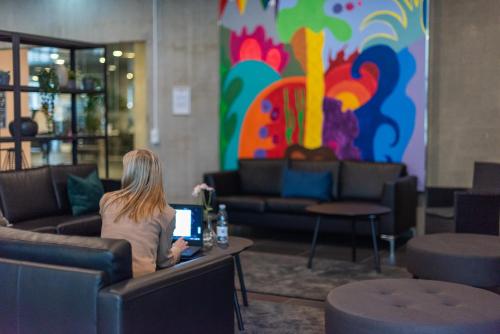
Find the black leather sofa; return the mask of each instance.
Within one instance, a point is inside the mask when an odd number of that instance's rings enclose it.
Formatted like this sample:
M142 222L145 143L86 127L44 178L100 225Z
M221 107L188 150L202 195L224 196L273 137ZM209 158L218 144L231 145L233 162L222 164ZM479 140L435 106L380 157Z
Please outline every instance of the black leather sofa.
M137 278L131 278L131 248L129 243L123 240L115 240L90 237L65 236L0 227L0 296L0 333L60 333L85 334L100 333L105 334L146 333L234 333L233 296L234 290L233 261L231 257L221 256L206 256Z
M417 179L413 176L407 176L405 165L393 163L381 163L346 161L319 161L268 159L241 159L238 170L204 174L204 182L216 188L217 202L226 204L231 224L235 224L313 231L315 217L306 213L305 207L319 202L315 199L305 198L282 198L281 193L283 172L285 168L307 171L331 171L333 179L332 194L333 201L362 201L378 203L392 209L391 214L381 217L380 232L393 246L395 238L416 225L417 189ZM351 232L351 224L332 218L325 218L320 230L331 232ZM369 235L369 224L358 224L358 233Z
M67 179L69 174L84 177L97 170L97 166L92 164L83 164L79 165L67 165L49 166L18 171L8 171L0 173L0 210L9 223L15 228L40 232L76 235L99 236L101 228L101 220L98 212L79 216L72 216L67 193ZM121 182L112 180L102 180L105 191L118 190Z

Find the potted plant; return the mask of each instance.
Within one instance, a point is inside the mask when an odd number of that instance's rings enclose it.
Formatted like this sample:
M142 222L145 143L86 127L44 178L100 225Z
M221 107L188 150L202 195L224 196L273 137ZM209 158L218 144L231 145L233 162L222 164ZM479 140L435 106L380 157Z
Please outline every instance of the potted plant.
M87 75L83 77L82 81L82 85L84 90L98 90L101 88L100 85L100 80L94 76L90 75Z
M102 96L98 95L88 94L86 104L84 108L84 115L85 125L86 129L89 134L95 134L99 130L100 126L99 107L99 105L102 105Z
M41 110L46 114L47 118L47 125L48 133L52 133L54 128L53 120L54 106L55 97L59 90L59 82L57 73L54 68L43 68L38 74L40 88L41 102Z
M72 70L70 70L69 69L68 74L67 88L72 89L76 89L76 72Z
M0 70L0 85L9 85L10 81L10 71L6 71Z

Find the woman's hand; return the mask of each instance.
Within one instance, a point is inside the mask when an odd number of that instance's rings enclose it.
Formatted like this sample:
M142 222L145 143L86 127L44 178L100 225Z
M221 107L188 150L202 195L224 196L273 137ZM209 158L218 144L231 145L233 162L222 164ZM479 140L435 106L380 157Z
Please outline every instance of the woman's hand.
M171 251L171 252L173 255L176 263L180 261L181 254L187 247L188 249L188 244L182 237L180 238L172 244Z

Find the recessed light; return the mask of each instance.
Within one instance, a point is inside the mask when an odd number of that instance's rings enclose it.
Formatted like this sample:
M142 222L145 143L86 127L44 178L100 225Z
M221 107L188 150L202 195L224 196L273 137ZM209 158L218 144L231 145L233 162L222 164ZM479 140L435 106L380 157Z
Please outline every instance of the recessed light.
M127 79L131 80L131 78L132 80L134 76L133 73L127 73L126 75Z
M53 53L51 53L50 56L51 59L55 60L59 58L59 54Z
M35 82L39 80L38 76L34 75L33 77L32 75L32 81L36 81Z
M111 71L115 71L116 69L116 65L109 65L108 70Z
M56 62L55 63L59 65L64 65L65 61L64 59L58 59L54 61Z
M104 64L106 61L105 57L100 57L99 60L100 63Z
M113 56L117 57L121 57L123 54L123 52L119 50L116 50L112 52Z
M126 54L125 52L125 57L131 59L135 58L135 53L133 52L127 52Z

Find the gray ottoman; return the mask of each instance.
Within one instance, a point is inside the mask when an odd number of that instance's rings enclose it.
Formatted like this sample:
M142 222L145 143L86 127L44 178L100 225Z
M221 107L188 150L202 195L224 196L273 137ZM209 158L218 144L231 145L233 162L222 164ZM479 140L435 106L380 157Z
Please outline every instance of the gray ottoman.
M416 237L410 240L407 245L407 268L410 273L419 278L454 282L483 288L494 289L500 286L500 237L487 235L454 233L444 233Z
M381 279L351 283L334 289L327 297L325 316L325 332L333 334L438 334L463 334L467 333L496 334L500 333L500 296L485 290L454 283L424 280L404 279Z

